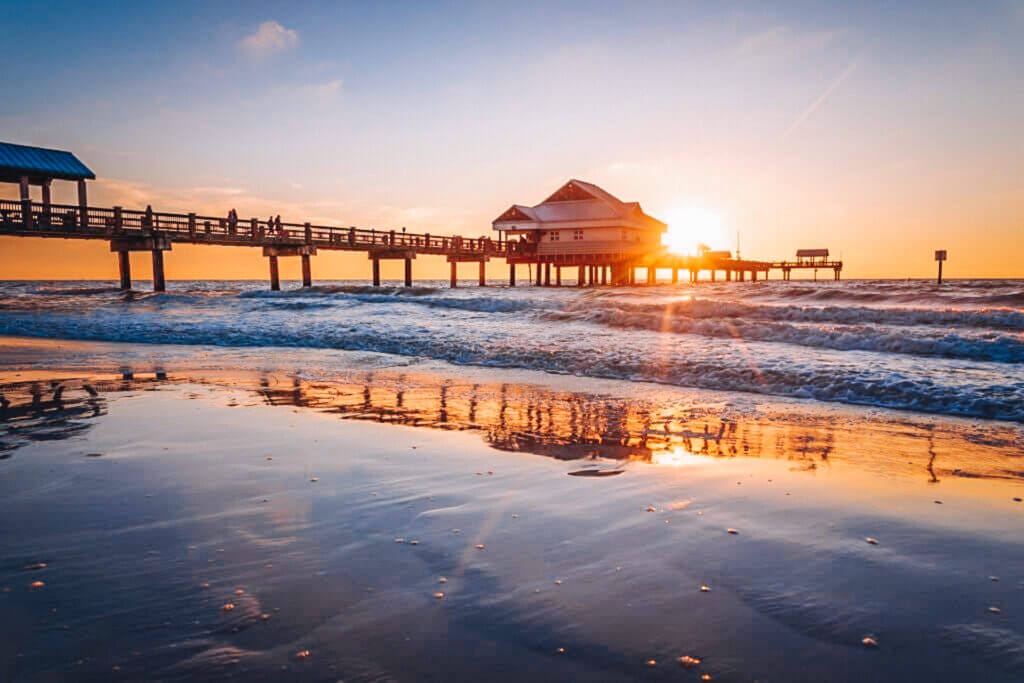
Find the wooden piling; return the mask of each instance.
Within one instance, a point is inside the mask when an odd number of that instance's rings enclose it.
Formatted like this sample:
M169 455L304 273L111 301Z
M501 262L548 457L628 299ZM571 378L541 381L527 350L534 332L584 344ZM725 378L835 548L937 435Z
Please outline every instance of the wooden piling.
M278 257L276 255L268 256L270 277L270 286L272 291L279 291L280 288Z
M555 266L555 283L556 287L561 287L562 283L561 266Z
M481 288L486 286L486 261L482 260L479 263L478 284Z
M308 288L312 286L311 269L311 258L309 254L301 254L302 284L303 288Z
M404 258L404 287L412 287L412 258Z
M457 261L452 260L450 264L450 288L457 288Z
M509 287L516 287L516 264L513 262L509 262Z
M120 288L123 290L131 290L131 284L130 251L117 251L118 258L120 281Z
M152 250L153 274L153 288L155 292L164 292L166 289L164 269L164 265L163 250L159 249Z

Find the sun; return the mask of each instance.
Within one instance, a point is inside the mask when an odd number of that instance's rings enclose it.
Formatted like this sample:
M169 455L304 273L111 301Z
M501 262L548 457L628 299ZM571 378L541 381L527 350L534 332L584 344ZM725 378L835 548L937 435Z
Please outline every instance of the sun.
M663 237L663 243L672 253L697 255L699 245L706 245L712 249L727 249L728 239L720 215L712 211L696 207L682 207L669 210L665 215L668 228Z

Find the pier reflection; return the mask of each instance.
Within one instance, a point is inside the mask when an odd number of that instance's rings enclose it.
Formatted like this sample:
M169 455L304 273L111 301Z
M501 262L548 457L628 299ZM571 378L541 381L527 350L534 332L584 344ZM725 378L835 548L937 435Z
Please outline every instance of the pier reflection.
M310 409L345 419L479 433L486 443L500 450L531 453L567 461L643 462L663 466L682 466L707 458L759 457L790 461L792 469L812 474L840 462L874 474L910 476L938 484L944 476L1024 480L1017 457L1023 438L1021 428L996 424L984 428L890 414L885 416L848 413L730 411L717 404L696 405L674 400L643 399L559 390L527 384L464 382L448 377L387 371L350 373L331 381L310 381L282 374L169 374L162 369L125 370L107 376L34 378L0 384L0 458L31 441L69 438L89 428L90 419L105 415L110 406L104 394L156 389L173 384L198 384L252 392L262 404Z

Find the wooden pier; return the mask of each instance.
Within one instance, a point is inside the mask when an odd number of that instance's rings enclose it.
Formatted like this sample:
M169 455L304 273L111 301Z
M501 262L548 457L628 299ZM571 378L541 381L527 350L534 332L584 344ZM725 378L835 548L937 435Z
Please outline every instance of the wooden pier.
M268 263L270 289L280 290L279 258L301 258L302 287L312 287L312 258L321 250L365 252L371 264L372 285L381 286L380 261L403 260L405 287L413 284L413 262L419 255L442 255L450 265L450 286L456 288L458 263L476 263L480 287L487 284L486 266L492 258L504 258L509 268L508 286L517 286L517 265L534 269L530 279L537 286L562 286L564 269L575 270L577 286L657 284L657 270L670 270L672 283L678 283L681 270L687 272L689 282L697 283L706 272L713 283L721 272L726 281L767 279L771 270L780 270L785 281L798 269L831 269L838 281L843 263L829 260L827 250L800 250L795 261L771 262L732 258L728 252L703 251L696 256L672 255L659 241L666 225L644 214L637 203L622 202L593 184L572 180L535 208L515 205L492 224L498 238L412 233L401 230L317 225L310 222L294 223L277 219L239 218L235 212L220 216L132 209L88 206L85 181L96 176L70 152L0 143L0 182L18 183L21 200L0 200L0 236L96 240L107 241L117 257L121 288L131 289L131 252L150 253L155 291L166 290L165 255L176 244L189 244L260 248ZM52 203L50 189L53 179L77 182L78 202L72 205ZM586 222L572 215L584 203L612 210L609 218ZM40 186L42 202L31 200L30 186ZM637 269L646 270L646 279L638 280Z
M830 270L838 281L843 265L841 261L760 261L716 257L674 255L663 249L646 255L611 255L598 259L576 256L537 255L528 242L376 229L265 221L255 218L234 220L197 214L131 210L120 207L95 207L0 200L0 235L109 241L111 252L117 254L121 288L131 288L131 252L149 252L153 263L153 290L165 291L165 254L177 243L261 248L268 263L271 290L280 290L278 258L299 257L302 263L302 285L309 288L313 283L311 258L320 250L363 251L371 262L372 285L381 285L380 262L384 260L404 260L404 286L413 286L413 261L420 255L443 255L450 264L450 286L457 286L456 268L459 263L478 263L478 284L486 286L486 265L492 258L506 258L509 268L509 287L520 283L516 266L529 266L535 286L562 286L572 270L577 286L658 284L657 271L670 271L672 284L679 282L683 270L689 283L720 280L742 282L769 278L770 270L781 271L783 280L789 280L792 270ZM638 269L646 276L637 278Z

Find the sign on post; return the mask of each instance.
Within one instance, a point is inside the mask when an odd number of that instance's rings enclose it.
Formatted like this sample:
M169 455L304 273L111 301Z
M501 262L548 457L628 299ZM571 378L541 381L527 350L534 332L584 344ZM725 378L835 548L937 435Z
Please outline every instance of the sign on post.
M937 284L942 285L942 275L943 263L947 258L947 250L935 250L935 259L938 263L938 271Z

